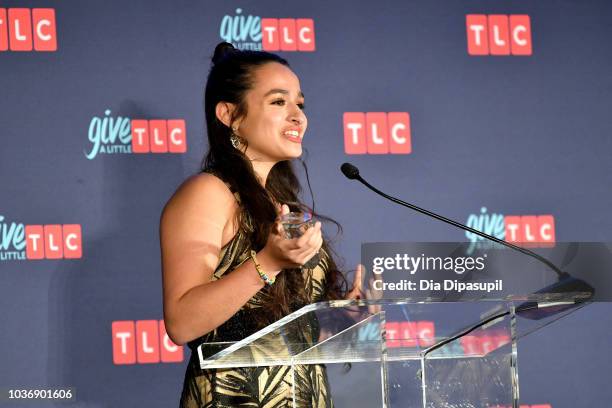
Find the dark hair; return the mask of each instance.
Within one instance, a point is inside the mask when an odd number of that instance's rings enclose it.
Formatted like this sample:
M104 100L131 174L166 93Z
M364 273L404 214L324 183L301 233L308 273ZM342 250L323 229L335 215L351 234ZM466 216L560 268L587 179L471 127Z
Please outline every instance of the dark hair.
M248 217L238 215L238 226L249 236L252 249L259 251L264 247L277 215L272 199L288 205L291 211L310 211L317 219L334 223L341 234L341 226L330 218L314 212L314 208L310 208L300 201L301 186L290 161L280 161L273 166L268 175L265 188L259 182L249 159L240 150L233 147L230 141L232 123L247 115L246 92L254 86L254 69L269 63L278 63L289 67L288 62L277 55L261 51L243 51L235 49L231 44L222 41L215 49L205 91L205 114L209 144L209 149L202 164L202 171L214 173L228 184L233 191L239 193L241 209ZM305 283L299 269L288 269L277 275L275 285L265 288L269 301L262 306L268 310L260 315L268 317L258 323L262 326L280 318L304 304L309 303L304 289ZM329 254L323 300L338 299L344 297L347 289L346 281L342 273L338 270L333 258L334 253L324 239L323 249ZM235 105L229 128L216 117L216 105L220 102L228 102ZM312 196L306 164L300 161L304 167L309 188Z

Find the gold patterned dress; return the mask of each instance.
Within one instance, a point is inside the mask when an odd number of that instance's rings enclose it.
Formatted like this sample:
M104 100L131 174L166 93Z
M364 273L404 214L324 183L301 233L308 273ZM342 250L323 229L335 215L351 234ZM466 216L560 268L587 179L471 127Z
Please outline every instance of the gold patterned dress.
M313 407L328 408L333 407L325 366L321 365L302 365L297 367L293 377L288 366L253 367L229 369L217 369L201 370L196 347L205 342L238 341L257 331L252 316L261 311L261 306L266 300L265 290L261 290L246 303L238 312L222 325L211 332L188 343L191 350L191 357L186 371L180 403L180 408L228 408L245 407L274 408L287 407L300 408ZM250 242L246 234L241 230L221 249L220 262L213 275L213 280L219 279L249 259ZM321 249L321 262L313 269L302 268L306 292L311 303L322 300L328 263L328 254ZM292 396L292 377L296 382L296 398L294 406Z

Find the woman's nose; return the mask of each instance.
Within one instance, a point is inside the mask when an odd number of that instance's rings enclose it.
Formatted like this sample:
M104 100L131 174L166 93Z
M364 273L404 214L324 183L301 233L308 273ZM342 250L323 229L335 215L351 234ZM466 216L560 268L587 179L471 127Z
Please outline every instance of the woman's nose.
M301 124L305 122L305 118L306 118L304 113L300 108L296 106L296 110L292 112L291 117L291 121L296 124Z

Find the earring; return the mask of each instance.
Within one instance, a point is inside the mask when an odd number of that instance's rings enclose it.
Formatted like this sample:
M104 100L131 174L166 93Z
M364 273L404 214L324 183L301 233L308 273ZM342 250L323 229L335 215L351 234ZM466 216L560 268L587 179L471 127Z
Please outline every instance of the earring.
M237 149L239 148L241 143L240 138L235 132L237 129L236 127L232 127L232 133L230 137L230 141L233 147Z

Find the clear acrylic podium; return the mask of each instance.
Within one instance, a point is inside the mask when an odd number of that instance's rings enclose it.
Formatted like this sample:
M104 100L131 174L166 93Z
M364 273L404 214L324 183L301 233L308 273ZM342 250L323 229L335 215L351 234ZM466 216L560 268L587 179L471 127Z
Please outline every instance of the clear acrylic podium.
M304 307L241 341L232 343L206 343L199 346L197 352L202 369L288 365L293 373L298 365L325 364L328 371L333 367L351 378L331 383L331 394L335 402L335 392L350 393L360 407L449 407L506 408L519 406L518 361L517 343L519 339L581 307L590 294L575 293L571 294L550 294L459 302L413 301L409 299L336 301L315 303ZM299 386L300 377L293 377L293 391Z

